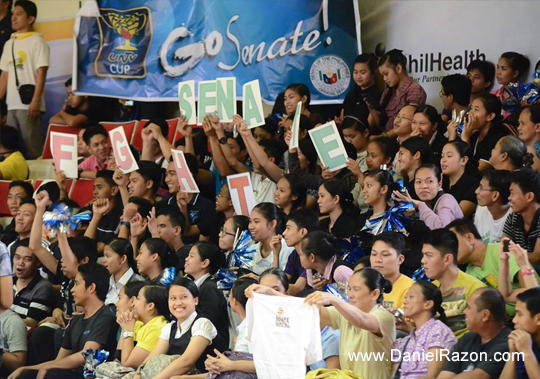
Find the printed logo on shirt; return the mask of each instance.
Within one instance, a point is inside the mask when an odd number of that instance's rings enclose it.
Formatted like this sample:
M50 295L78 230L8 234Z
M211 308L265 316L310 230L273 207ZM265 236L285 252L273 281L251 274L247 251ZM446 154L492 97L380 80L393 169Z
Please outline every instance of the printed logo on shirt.
M87 335L92 331L88 330L85 330L83 333L83 335Z
M345 92L349 86L351 77L349 68L345 62L340 58L336 56L324 56L315 60L310 69L310 78L313 85L320 93L329 96L338 96Z
M98 24L100 35L100 47L94 63L96 73L99 77L130 78L146 78L146 60L152 38L153 31L150 10L146 7L141 7L121 11L109 8L102 8Z
M278 307L276 318L276 327L286 328L290 328L290 324L289 317L283 317L284 311L281 307L279 309Z

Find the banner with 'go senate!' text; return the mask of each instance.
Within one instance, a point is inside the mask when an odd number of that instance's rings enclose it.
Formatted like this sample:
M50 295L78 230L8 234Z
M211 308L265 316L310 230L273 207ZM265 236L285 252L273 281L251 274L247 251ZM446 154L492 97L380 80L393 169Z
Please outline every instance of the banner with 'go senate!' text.
M259 78L262 98L271 104L289 83L304 83L310 88L312 103L341 103L352 84L352 68L354 59L360 52L360 20L357 0L182 0L98 0L100 17L80 17L77 26L77 63L74 68L76 79L76 91L85 94L125 98L147 101L178 100L178 83L189 80L199 81L232 76L237 78L237 97L242 98L242 84Z

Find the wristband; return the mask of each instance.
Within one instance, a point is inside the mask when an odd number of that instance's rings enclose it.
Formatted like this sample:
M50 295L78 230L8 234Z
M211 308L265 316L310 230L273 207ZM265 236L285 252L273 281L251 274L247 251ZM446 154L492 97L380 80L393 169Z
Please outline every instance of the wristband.
M530 268L528 269L524 269L520 271L520 274L521 276L532 275L534 274L534 270Z
M120 224L126 226L130 227L128 226L130 225L129 222L125 221L121 221Z

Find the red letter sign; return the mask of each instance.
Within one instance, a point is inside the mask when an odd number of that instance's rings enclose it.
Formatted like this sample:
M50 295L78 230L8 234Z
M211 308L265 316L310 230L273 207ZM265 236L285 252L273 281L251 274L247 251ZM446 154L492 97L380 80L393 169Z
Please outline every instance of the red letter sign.
M109 134L115 158L118 168L124 173L129 173L135 171L139 169L138 165L133 155L129 146L129 143L126 137L123 127L120 126L110 131Z
M54 161L56 170L58 172L63 170L68 178L78 178L77 159L77 135L57 132L51 132L50 141L50 146Z
M183 152L179 150L172 150L171 151L181 191L187 193L199 193L200 191L186 162L185 157Z
M228 185L234 209L237 215L250 216L251 211L256 204L250 176L248 172L239 174L227 176Z

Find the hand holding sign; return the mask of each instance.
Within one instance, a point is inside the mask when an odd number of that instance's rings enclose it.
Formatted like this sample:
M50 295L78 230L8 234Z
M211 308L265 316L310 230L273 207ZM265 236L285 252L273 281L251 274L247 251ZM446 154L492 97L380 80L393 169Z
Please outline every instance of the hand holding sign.
M56 171L58 172L63 171L68 178L78 178L77 157L77 135L55 132L51 132L50 137L50 146L54 161Z
M109 134L113 150L116 163L119 169L124 173L129 173L140 169L132 153L122 125L110 131Z
M245 173L227 176L227 180L231 198L235 212L238 215L250 216L251 211L256 204L256 201L254 196L252 183L249 173L245 172Z
M347 154L340 136L334 120L308 131L318 155L318 156L324 167L327 167L329 171L335 171L344 167L346 167L346 162Z
M200 191L187 164L184 154L181 150L171 150L171 151L180 187L180 191L186 193L199 193Z

